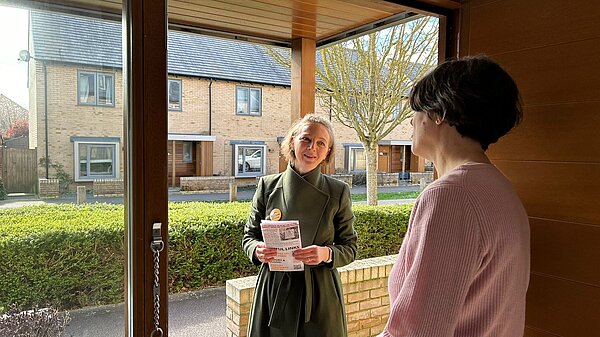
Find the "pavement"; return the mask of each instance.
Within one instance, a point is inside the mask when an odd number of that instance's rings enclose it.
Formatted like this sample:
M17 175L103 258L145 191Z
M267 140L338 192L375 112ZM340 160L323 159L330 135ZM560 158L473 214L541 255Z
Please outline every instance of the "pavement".
M0 200L0 209L14 208L29 205L54 204L76 203L76 194L70 194L59 198L49 199L39 199L35 194L17 193L11 193L6 200ZM203 201L229 201L229 193L201 193L183 192L176 189L170 189L168 193L169 201L174 202ZM89 192L86 197L88 203L108 203L119 204L123 203L123 196L94 196ZM378 188L378 193L388 192L411 191L418 191L420 186L414 185L403 185L401 186L387 186ZM237 195L239 201L251 200L255 192L255 188L239 188ZM355 186L351 188L351 194L366 194L366 186ZM394 204L399 203L399 200L380 200L378 204ZM401 202L411 202L415 200L403 201ZM358 203L367 203L363 201Z
M199 291L180 294L169 295L169 335L175 337L226 337L226 321L225 317L226 303L225 287L211 288ZM65 331L65 336L72 337L124 337L124 308L123 304L105 306L85 308L68 312L71 319Z
M225 288L219 287L192 292L169 295L169 335L175 337L226 337L226 321L225 317L226 301ZM71 320L65 332L65 336L72 337L119 337L124 336L124 311L123 304L84 308L69 312ZM0 200L0 209L13 208L28 205L70 203L76 203L76 196L67 196L62 198L40 200L33 194L10 194L7 200ZM227 201L229 197L228 193L192 193L169 190L169 201L175 202L196 201ZM90 203L102 202L109 203L123 203L123 197L95 197L89 193L86 200ZM419 191L419 186L407 186L379 187L377 192ZM256 189L250 188L239 188L238 193L238 200L251 200ZM394 204L414 202L413 198L402 200L380 200L378 204ZM366 186L351 187L351 194L366 194Z

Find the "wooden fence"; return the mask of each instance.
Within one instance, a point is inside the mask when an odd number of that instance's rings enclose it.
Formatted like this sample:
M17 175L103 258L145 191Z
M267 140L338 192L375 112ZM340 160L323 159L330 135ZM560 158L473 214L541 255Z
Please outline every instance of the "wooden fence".
M8 193L36 193L37 178L37 157L35 149L5 148L0 148L0 152L4 152L0 156L2 163L1 167L2 171L1 175L6 189Z

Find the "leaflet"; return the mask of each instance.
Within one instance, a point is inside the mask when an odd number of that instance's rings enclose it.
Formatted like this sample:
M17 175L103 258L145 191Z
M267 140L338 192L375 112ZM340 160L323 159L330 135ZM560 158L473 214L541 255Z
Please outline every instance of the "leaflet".
M267 247L278 249L277 255L272 262L268 263L271 271L304 271L304 263L294 258L292 254L296 250L302 247L299 224L298 220L279 221L261 220L261 227L263 239Z

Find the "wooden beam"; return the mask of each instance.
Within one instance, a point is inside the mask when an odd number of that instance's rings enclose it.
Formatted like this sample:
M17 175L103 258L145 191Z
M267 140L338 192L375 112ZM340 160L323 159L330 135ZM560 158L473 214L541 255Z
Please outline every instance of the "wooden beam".
M126 0L123 4L123 53L124 57L123 72L124 103L125 183L126 259L127 263L125 283L125 336L130 337L150 336L154 326L153 283L154 275L153 254L150 248L152 240L152 225L156 222L162 223L161 233L165 248L160 254L159 273L160 301L159 326L164 330L167 337L168 300L167 263L168 240L167 207L167 110L167 27L166 4L162 1Z
M315 73L316 51L316 43L314 39L300 38L292 40L292 49L291 75L292 79L291 84L291 121L293 122L307 114L314 112L315 102Z

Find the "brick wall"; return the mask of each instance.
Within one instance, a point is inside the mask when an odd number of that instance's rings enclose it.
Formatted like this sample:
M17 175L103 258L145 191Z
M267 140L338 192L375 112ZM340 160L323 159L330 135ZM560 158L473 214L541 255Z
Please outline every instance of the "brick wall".
M380 186L398 186L399 182L399 174L397 173L386 173L378 172L377 175L377 185Z
M353 179L353 175L351 174L329 174L328 176L341 181L345 183L350 187L352 187Z
M422 177L423 179L424 177L425 183L429 183L433 181L433 172L421 172L423 173L415 172L411 172L410 174L411 184L419 184Z
M96 137L119 137L123 146L123 117L122 80L121 71L86 66L74 67L70 65L54 64L47 64L48 96L48 150L51 161L56 164L61 164L67 173L74 177L74 145L71 141L71 136ZM115 106L85 106L77 104L77 78L78 70L111 73L115 75ZM35 104L37 107L32 109L30 115L35 114L31 122L37 121L37 127L30 128L30 147L38 149L37 158L45 158L44 97L44 81L43 70L41 66L37 68ZM119 176L123 177L123 152L119 153L120 159ZM39 167L39 176L46 176L44 167ZM54 170L50 169L51 178L55 174Z
M266 174L278 173L279 169L279 145L276 137L283 137L291 124L291 87L268 85L259 85L227 81L210 81L205 79L170 75L170 79L180 79L182 83L182 111L168 111L169 132L212 135L217 137L213 145L213 171L215 175L226 176L233 175L233 147L230 141L260 141L266 146ZM49 156L53 162L64 165L64 170L73 176L74 150L70 136L95 137L119 137L123 146L123 115L122 74L120 70L85 66L77 66L49 63L47 67L48 77L48 124ZM115 107L110 107L77 105L77 76L78 70L108 72L115 74ZM43 68L38 62L33 75L30 91L30 147L38 149L38 158L45 157L44 98ZM262 93L261 116L241 116L235 114L236 87L241 86L260 88ZM344 144L359 144L355 131L340 124L332 118L336 138L335 155L335 165L336 171L344 170ZM413 129L407 120L383 140L409 140ZM315 112L328 115L330 111L324 110L318 97L315 103ZM123 152L119 151L119 177L123 177ZM209 86L212 90L211 117L209 115ZM44 174L43 168L39 168L40 174ZM50 175L55 176L51 169Z
M124 179L98 179L93 182L92 187L94 196L120 196L124 195Z
M348 328L348 337L364 337L375 336L383 330L389 316L389 300L387 288L387 282L392 267L397 255L386 256L356 261L347 266L338 269L343 284ZM227 337L247 337L247 328L256 280L256 276L253 276L226 281L226 305Z
M230 187L229 187L231 183L235 183L235 178L231 176L215 176L211 177L181 177L180 183L182 191L195 191L211 193L218 192L228 192Z
M41 198L54 198L59 197L60 193L59 186L59 179L43 179L38 179L39 184L38 189L38 196Z

